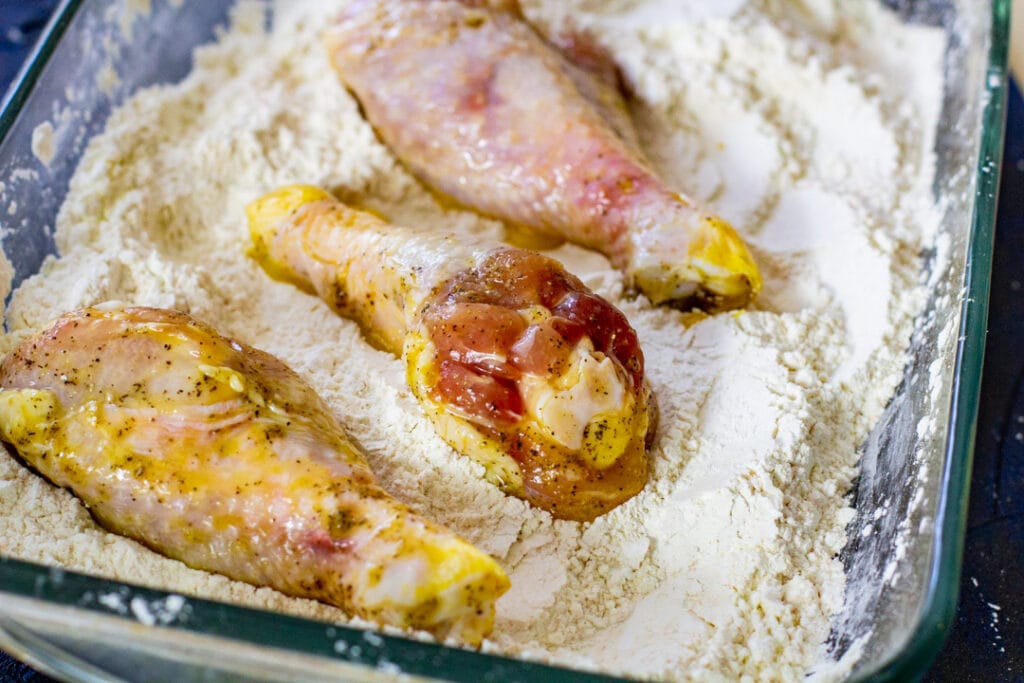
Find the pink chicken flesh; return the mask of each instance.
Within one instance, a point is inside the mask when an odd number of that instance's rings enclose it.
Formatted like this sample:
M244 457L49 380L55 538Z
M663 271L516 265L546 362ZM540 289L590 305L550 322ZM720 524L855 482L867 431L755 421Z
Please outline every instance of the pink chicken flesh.
M332 62L384 142L427 184L464 205L518 226L561 237L605 253L625 274L629 283L657 304L721 310L747 305L762 287L759 271L744 243L728 223L664 185L632 142L636 138L624 103L610 76L615 68L586 40L568 41L565 55L552 47L524 21L514 2L480 2L449 0L358 0L348 5L325 39Z

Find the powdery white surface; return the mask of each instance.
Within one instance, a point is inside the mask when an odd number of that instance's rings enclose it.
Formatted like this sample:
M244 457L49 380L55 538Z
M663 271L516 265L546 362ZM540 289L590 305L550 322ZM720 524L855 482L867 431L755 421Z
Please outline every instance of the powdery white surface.
M567 244L552 253L624 310L639 333L661 417L651 457L652 477L642 494L589 525L557 521L483 482L481 467L453 453L434 432L405 385L402 363L364 343L355 324L339 319L320 301L269 279L246 256L245 203L280 184L317 183L410 226L502 235L499 223L439 206L378 141L328 64L316 36L337 3L283 2L268 36L259 6L242 5L220 42L197 51L195 71L181 85L143 90L118 110L84 155L57 223L59 253L13 295L1 351L66 310L111 299L181 309L285 360L316 387L366 450L370 463L390 492L495 555L511 575L513 589L498 603L498 625L484 649L648 678L799 680L815 663L844 593L843 568L836 558L853 512L842 498L856 472L857 450L897 384L913 318L921 304L918 252L932 237L936 219L930 200L932 140L941 96L942 33L900 25L872 1L524 1L525 13L545 32L584 26L612 51L634 96L634 109L650 159L671 182L716 206L751 243L767 282L757 310L697 320L623 296L622 280L602 257ZM83 506L0 453L0 552L175 591L341 622L345 616L333 609L187 568L97 527Z

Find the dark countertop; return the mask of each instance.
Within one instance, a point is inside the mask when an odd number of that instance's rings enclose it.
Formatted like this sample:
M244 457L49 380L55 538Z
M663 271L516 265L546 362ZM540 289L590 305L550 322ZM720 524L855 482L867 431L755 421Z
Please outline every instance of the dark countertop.
M1024 620L1019 616L1024 608L1024 465L1024 255L1024 101L1018 88L1013 84L1008 100L1007 132L998 213L989 324L977 436L958 615L947 642L925 680L931 682L946 681L981 682L1024 681ZM6 90L43 26L56 0L0 0L0 92ZM0 682L47 683L52 680L0 653Z
M1024 267L1024 101L1015 83L1009 92L1006 136L996 231L988 333L976 440L968 522L957 619L946 643L926 681L1024 681L1024 592L1020 589L1024 582Z

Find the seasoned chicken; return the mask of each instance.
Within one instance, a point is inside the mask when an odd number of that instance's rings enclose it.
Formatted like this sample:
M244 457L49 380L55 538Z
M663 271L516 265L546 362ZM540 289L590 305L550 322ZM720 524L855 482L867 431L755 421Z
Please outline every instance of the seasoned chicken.
M609 61L587 40L567 40L564 55L547 43L522 19L513 0L354 0L326 33L325 41L334 66L385 143L422 181L462 204L521 227L558 236L603 252L626 275L629 283L655 303L720 311L748 304L762 287L759 271L743 241L728 223L663 183L633 143L635 135Z
M340 314L358 321L372 343L406 360L408 383L442 436L456 450L482 463L491 482L562 519L590 520L630 498L642 489L647 479L646 444L652 405L637 336L622 313L593 293L555 261L534 252L447 235L418 232L391 225L373 215L346 207L319 188L293 185L264 196L247 207L254 255L268 273L319 295Z
M494 560L444 528L422 518L381 490L363 457L317 394L283 363L268 354L226 338L184 314L156 309L103 307L71 312L12 351L0 365L0 434L34 470L82 499L100 524L191 566L292 595L320 600L338 606L350 614L384 624L421 629L475 646L492 629L495 600L509 588L509 580Z

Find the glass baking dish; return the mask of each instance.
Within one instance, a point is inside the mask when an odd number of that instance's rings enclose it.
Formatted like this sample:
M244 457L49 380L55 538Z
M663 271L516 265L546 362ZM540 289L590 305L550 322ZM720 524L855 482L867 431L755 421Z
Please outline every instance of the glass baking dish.
M925 254L930 300L916 327L902 384L864 446L861 473L854 495L857 511L843 555L849 583L843 612L835 616L827 646L830 656L858 655L850 680L907 680L927 668L954 618L985 334L997 185L1002 148L1009 0L894 0L890 4L908 21L943 26L948 36L944 106L937 139L938 166L934 190L943 212L941 240L948 248ZM0 647L51 674L71 680L377 680L439 678L463 681L596 679L591 674L457 649L199 599L180 600L179 596L4 557L0 538ZM154 0L148 14L137 10L151 3L64 0L0 112L0 177L6 204L0 215L4 249L14 268L13 286L37 271L46 255L54 252L52 225L88 137L101 130L111 109L140 87L181 79L189 70L192 47L211 40L226 20L231 0ZM33 130L57 116L68 116L51 137L53 158L47 167L32 152ZM919 436L917 425L923 416L938 423L931 436ZM895 573L885 566L898 557ZM881 505L890 512L877 519Z

